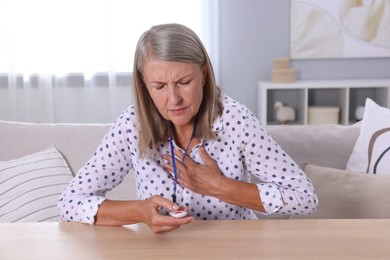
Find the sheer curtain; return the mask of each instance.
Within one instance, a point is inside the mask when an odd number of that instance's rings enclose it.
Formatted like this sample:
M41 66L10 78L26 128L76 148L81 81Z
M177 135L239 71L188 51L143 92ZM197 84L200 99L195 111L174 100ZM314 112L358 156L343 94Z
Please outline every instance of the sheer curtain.
M174 22L184 24L193 29L203 39L218 74L218 59L216 51L218 44L218 1L194 0L144 0L140 1L110 0L0 0L0 120L35 122L112 122L125 107L132 103L131 84L132 60L136 42L141 34L154 24Z

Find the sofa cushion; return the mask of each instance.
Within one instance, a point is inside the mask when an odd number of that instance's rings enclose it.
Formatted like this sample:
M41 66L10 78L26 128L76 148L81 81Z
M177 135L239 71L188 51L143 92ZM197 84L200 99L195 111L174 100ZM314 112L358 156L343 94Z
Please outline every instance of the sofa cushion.
M355 171L378 174L390 174L390 109L380 106L367 97L366 101L364 114L360 133L348 162L346 169L348 170Z
M16 122L0 121L0 160L9 160L31 154L46 149L47 147L54 146L60 151L67 161L74 175L83 166L92 155L106 133L112 124L53 124Z
M73 176L69 167L59 151L56 148L52 147L40 152L9 161L4 161L0 162L0 222L30 222L53 221L58 221L59 213L57 207L57 202L60 195Z
M293 159L303 168L305 164L309 163L324 166L341 169L345 169L348 160L360 131L360 125L356 124L351 126L347 126L332 124L325 124L323 125L286 125L268 126L267 128L270 134Z
M78 171L90 158L111 126L111 124L89 124L85 123L81 124L69 123L54 124L46 123L30 123L20 122L0 121L0 162L17 158L43 150L50 146L54 146L59 150L66 160L74 176ZM121 184L107 193L107 198L119 200L136 199L135 180L132 170L125 178Z
M319 205L316 212L310 215L302 216L295 216L292 218L390 218L390 176L382 175L377 175L355 172L308 164L304 168L305 172L315 187L319 201Z

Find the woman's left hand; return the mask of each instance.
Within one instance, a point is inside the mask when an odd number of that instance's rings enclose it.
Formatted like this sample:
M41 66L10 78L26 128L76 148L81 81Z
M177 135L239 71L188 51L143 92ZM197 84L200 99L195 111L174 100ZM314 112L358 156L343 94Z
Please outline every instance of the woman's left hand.
M215 196L218 195L218 188L221 187L221 183L225 178L221 173L216 162L211 158L203 146L201 146L199 150L200 150L200 155L203 161L204 161L204 165L199 165L188 156L184 159L184 163L177 159L175 159L177 173L178 175L178 184L194 192L199 193L205 195L211 195ZM169 171L172 177L174 178L173 172L172 159L171 155L166 154L164 157L168 162L165 164L165 168ZM178 158L183 158L184 154L178 150L175 150L174 153Z

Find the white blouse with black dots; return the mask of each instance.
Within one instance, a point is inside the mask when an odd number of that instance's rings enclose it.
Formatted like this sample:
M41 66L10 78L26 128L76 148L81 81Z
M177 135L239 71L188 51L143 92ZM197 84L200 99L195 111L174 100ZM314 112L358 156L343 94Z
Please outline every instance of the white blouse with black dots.
M218 164L220 171L225 177L237 180L249 182L251 174L257 176L260 181L257 185L266 214L282 214L287 215L308 214L316 210L318 201L315 191L311 183L302 170L282 149L272 138L255 117L246 107L229 97L223 96L223 114L214 123L212 128L218 138L214 140L203 140L191 150L190 156L196 163L203 163L199 153L200 146L204 145L208 153ZM164 163L163 154L170 153L169 139L154 150L150 149L144 159L140 159L137 142L139 134L139 125L134 107L130 106L123 112L103 139L100 145L85 166L78 173L70 183L60 198L58 203L61 220L81 222L93 224L99 206L105 199L106 192L117 186L129 172L135 175L138 199L143 200L155 195L160 195L170 200L173 192L173 180L163 167ZM250 209L230 204L213 197L199 194L177 185L177 204L189 207L189 214L198 219L257 219L256 214ZM175 144L175 149L179 149Z

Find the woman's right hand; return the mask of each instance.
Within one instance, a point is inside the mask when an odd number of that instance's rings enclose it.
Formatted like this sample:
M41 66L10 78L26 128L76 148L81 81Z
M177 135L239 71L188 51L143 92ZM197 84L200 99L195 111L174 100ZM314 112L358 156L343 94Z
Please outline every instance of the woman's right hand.
M96 225L122 225L133 224L143 222L149 226L154 233L163 233L172 231L179 228L182 225L192 222L194 218L189 216L181 218L177 218L170 216L161 215L160 211L163 207L169 211L178 211L176 210L188 211L187 207L181 206L180 207L169 200L159 195L156 195L144 200L118 201L106 200L102 203L98 210L95 222Z
M163 233L172 231L179 228L182 225L192 222L194 218L189 216L181 218L176 218L169 216L160 215L160 211L163 207L169 211L175 211L179 210L184 211L188 211L187 207L179 206L171 201L159 195L156 195L144 201L142 208L140 210L140 216L144 223L148 225L154 233Z

